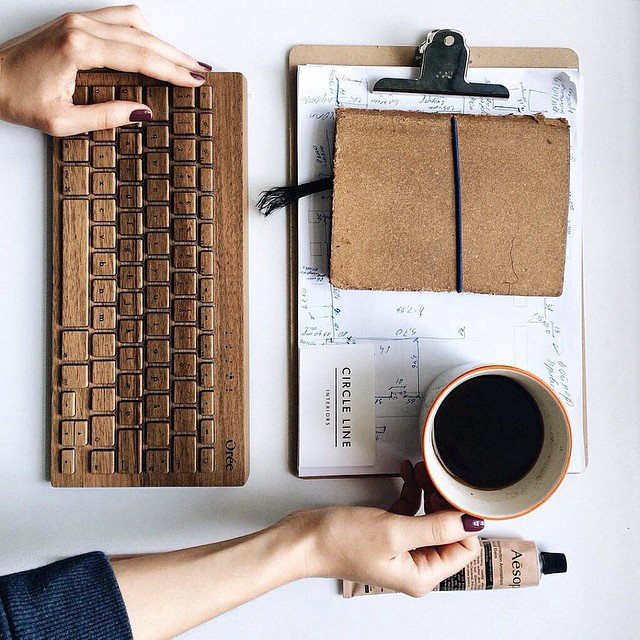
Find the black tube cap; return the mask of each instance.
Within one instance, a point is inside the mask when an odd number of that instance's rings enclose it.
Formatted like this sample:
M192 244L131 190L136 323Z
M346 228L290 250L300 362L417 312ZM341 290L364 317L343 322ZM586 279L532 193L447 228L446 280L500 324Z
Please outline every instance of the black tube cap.
M541 572L544 574L548 574L563 573L567 572L567 565L566 554L561 553L540 552L541 564Z

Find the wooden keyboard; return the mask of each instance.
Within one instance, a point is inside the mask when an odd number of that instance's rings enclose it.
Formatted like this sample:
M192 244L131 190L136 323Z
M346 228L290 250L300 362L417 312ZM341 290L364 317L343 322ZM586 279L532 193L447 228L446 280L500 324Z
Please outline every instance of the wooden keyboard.
M139 75L110 72L79 73L74 101L83 104L119 99L142 101L152 109L153 121L53 140L53 271L51 481L54 486L200 486L245 484L248 474L248 404L246 270L247 199L246 178L246 82L238 73L210 73L200 89L175 87Z

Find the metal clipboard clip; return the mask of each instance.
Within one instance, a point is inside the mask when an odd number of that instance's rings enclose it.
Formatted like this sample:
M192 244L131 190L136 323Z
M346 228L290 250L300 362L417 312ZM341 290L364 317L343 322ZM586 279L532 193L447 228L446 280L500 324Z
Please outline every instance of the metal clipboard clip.
M509 91L505 86L496 84L474 83L466 82L469 54L462 32L446 29L430 31L425 40L417 49L416 60L421 63L420 77L414 79L382 78L375 83L372 91L385 92L395 92L503 98L509 98Z

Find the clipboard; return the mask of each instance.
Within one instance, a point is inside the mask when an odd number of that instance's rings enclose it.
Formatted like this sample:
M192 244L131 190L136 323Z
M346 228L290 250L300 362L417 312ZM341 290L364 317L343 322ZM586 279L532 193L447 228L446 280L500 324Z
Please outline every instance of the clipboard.
M418 67L422 63L415 46L335 45L296 45L290 51L288 61L289 83L288 132L289 153L288 184L298 184L297 163L297 72L299 65L392 66ZM290 465L293 474L298 475L298 443L299 401L298 378L299 369L297 300L298 292L298 204L292 203L288 215L288 232L289 320L289 347ZM579 69L578 55L568 48L508 47L470 47L468 61L469 67L514 68L568 68ZM584 295L582 295L582 347L583 437L585 457L585 469L588 464L586 374L584 306ZM582 269L582 290L584 294L584 274ZM331 475L330 477L355 477L351 475L341 476ZM400 473L376 475L396 476Z

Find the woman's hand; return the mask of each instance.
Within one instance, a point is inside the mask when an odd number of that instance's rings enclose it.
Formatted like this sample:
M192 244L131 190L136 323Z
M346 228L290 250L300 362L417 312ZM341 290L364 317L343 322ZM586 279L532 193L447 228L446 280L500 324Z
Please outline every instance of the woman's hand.
M404 482L401 497L387 512L380 509L356 507L333 507L326 509L298 512L290 516L301 530L308 532L307 575L340 578L388 588L414 596L422 596L429 592L441 581L457 572L474 559L480 552L479 542L475 534L485 526L483 521L451 509L434 511L428 515L413 517L419 508L423 490L428 510L435 503L438 508L445 506L434 497L423 463L416 464L416 470L408 461L403 463L401 471Z
M140 10L134 6L115 6L87 12L66 14L48 24L33 30L0 46L0 119L36 128L55 136L65 136L92 130L112 128L133 121L149 120L153 116L145 104L128 101L114 101L75 107L72 102L77 71L105 67L117 70L140 73L181 86L194 87L201 85L210 66L199 62L150 34Z

